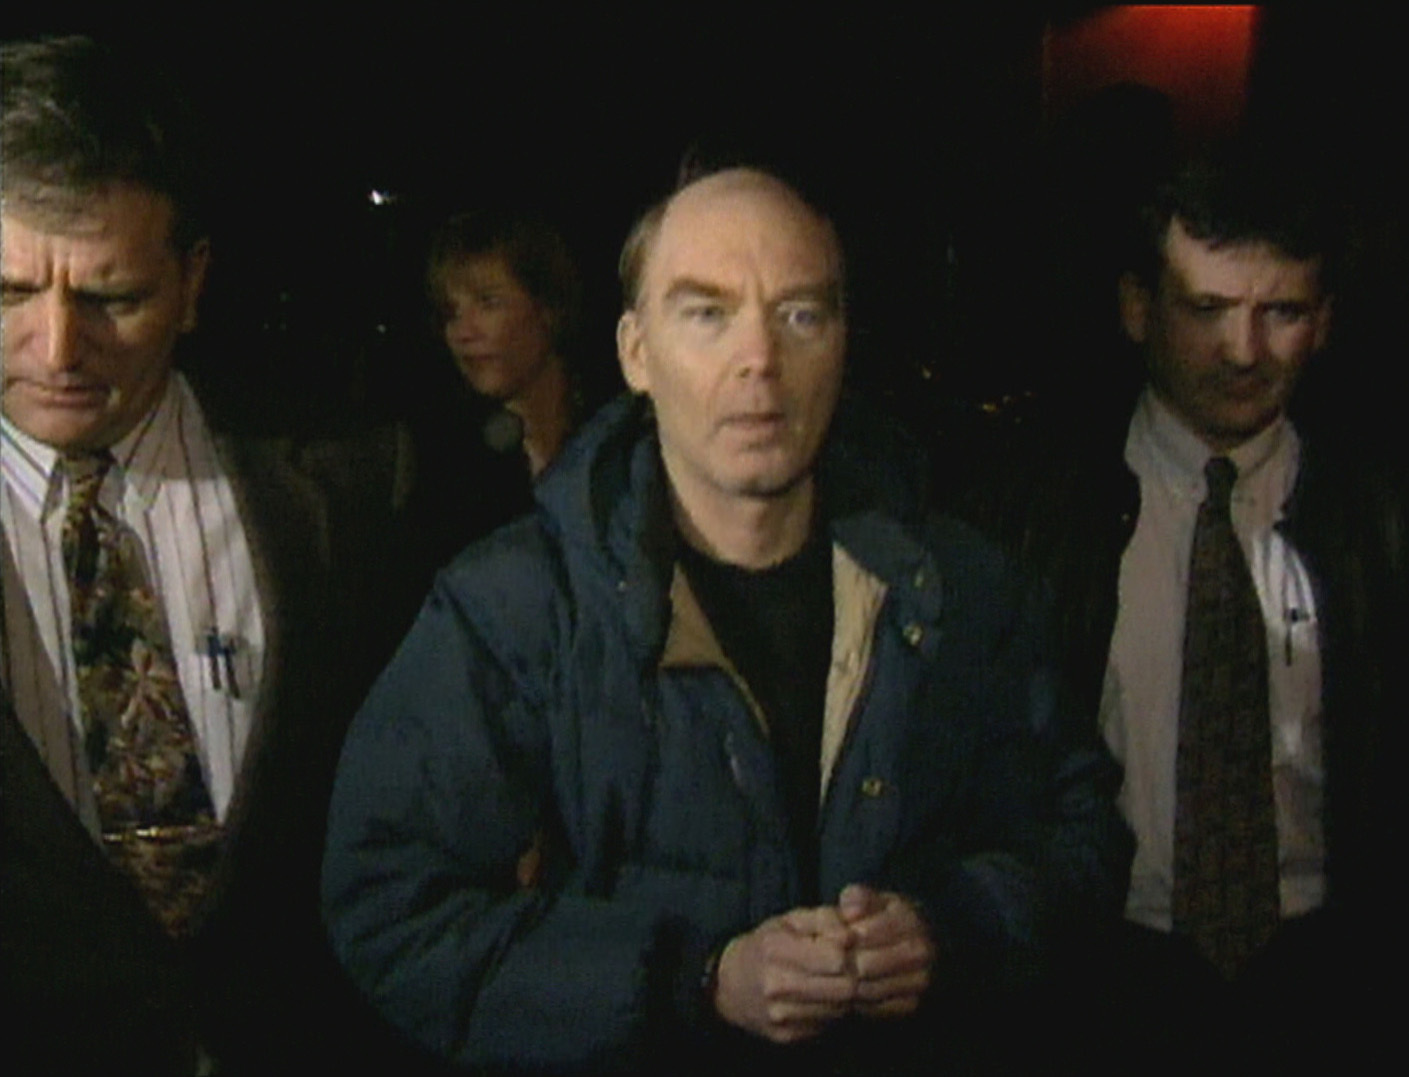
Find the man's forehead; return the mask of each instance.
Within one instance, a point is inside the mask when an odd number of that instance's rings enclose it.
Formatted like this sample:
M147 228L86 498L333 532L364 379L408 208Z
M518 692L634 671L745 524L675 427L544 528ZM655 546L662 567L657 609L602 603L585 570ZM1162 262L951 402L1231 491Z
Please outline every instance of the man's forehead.
M1178 217L1172 219L1166 233L1164 249L1166 271L1175 283L1188 290L1199 291L1241 290L1253 282L1262 290L1319 294L1321 258L1300 258L1289 255L1270 242L1254 239L1222 243L1198 238L1191 234Z
M665 289L679 273L690 276L706 270L721 270L745 260L764 264L770 272L797 278L791 284L833 284L840 275L839 254L833 228L790 188L767 174L739 170L708 176L678 193L667 206L645 267L648 288Z
M31 230L55 236L78 238L100 237L120 232L172 243L175 211L170 199L161 193L136 184L115 183L81 190L56 190L6 194L0 198L0 211L6 219L19 221Z

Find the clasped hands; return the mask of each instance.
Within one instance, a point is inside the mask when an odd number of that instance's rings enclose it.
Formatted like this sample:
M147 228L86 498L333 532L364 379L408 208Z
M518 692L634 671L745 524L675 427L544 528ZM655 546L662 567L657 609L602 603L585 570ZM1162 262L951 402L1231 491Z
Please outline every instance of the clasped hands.
M902 896L853 883L842 891L835 906L795 909L765 921L751 931L733 938L721 953L713 1002L718 1013L728 1022L781 1044L814 1037L833 1021L850 1014L873 1018L903 1017L915 1011L929 982L936 951L927 925L914 906Z

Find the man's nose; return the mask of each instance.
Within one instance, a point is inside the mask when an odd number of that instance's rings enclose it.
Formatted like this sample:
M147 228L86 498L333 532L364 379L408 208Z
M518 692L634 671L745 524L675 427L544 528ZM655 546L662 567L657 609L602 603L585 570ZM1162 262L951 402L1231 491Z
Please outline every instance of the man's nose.
M1263 359L1267 351L1267 332L1261 316L1255 311L1240 311L1230 321L1229 335L1225 343L1225 353L1229 361L1238 367L1253 367Z
M774 376L780 367L780 345L778 329L765 309L749 307L740 313L737 325L738 337L736 350L740 374L752 374L762 376Z
M74 369L78 364L80 349L80 311L76 309L73 299L56 291L51 291L45 298L38 313L41 323L38 329L42 339L36 343L46 368L53 372L62 372Z

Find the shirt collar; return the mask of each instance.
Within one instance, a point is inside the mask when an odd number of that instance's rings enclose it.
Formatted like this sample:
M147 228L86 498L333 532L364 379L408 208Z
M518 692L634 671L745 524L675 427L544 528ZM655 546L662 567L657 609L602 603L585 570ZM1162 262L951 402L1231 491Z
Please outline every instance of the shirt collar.
M57 498L58 480L55 467L59 455L56 450L26 435L11 423L8 418L0 417L0 478L26 513L35 519L42 519Z
M131 487L145 509L150 509L162 482L178 464L178 433L186 390L184 381L179 374L173 374L157 404L136 427L110 448L116 464L114 472ZM0 417L0 476L26 511L40 521L62 504L61 452L27 435L4 417Z
M1173 490L1201 502L1205 493L1204 467L1215 454L1148 386L1136 406L1127 439L1126 459L1137 474L1164 482ZM1235 499L1264 503L1280 511L1292 488L1299 459L1299 439L1290 421L1283 415L1265 429L1225 454L1237 466L1238 476L1234 491Z
M152 411L127 435L112 447L112 452L127 482L146 510L151 508L163 481L176 475L180 464L178 435L181 423L185 395L184 382L178 373L167 380L166 389Z

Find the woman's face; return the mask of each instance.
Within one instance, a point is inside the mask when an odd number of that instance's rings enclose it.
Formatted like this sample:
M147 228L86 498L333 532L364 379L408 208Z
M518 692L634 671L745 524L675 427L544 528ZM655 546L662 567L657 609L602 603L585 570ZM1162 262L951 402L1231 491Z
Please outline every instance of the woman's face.
M466 380L479 394L507 403L521 396L547 366L552 356L551 314L526 291L500 255L491 253L472 257L446 267L442 280L442 320L444 339Z

